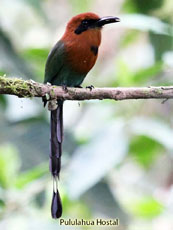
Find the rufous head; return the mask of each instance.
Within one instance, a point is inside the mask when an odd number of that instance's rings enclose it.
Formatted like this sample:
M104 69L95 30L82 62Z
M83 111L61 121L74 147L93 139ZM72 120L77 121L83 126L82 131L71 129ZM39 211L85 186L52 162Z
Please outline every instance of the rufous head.
M77 35L79 35L86 31L91 30L100 30L105 24L116 23L114 22L118 22L121 20L117 17L115 17L109 16L100 18L98 15L90 12L86 12L88 13L83 13L75 16L68 22L67 26L66 31L74 33Z

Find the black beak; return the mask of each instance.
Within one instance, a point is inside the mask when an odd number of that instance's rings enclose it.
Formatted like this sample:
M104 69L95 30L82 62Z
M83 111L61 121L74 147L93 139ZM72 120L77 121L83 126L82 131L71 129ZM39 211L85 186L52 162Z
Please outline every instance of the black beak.
M120 19L117 17L108 16L106 17L101 18L96 22L96 26L99 27L101 27L107 24L118 22L120 22Z

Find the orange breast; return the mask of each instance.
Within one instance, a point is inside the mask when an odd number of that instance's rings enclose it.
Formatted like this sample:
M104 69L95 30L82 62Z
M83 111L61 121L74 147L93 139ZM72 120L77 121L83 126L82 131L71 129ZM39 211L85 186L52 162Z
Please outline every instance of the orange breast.
M73 70L78 73L84 74L89 72L90 70L94 65L97 59L98 54L97 51L101 42L101 31L98 29L91 29L79 35L77 35L74 33L65 33L65 34L62 39L65 43L66 51L66 56L68 63Z

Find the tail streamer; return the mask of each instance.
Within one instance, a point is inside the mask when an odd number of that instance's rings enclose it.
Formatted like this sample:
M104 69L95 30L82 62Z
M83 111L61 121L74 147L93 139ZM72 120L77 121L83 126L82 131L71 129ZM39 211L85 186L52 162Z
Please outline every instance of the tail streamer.
M50 147L50 171L53 177L53 193L51 209L51 213L53 218L60 218L62 214L62 205L60 195L58 189L58 182L61 166L62 145L63 139L63 101L59 100L58 101L58 106L56 110L51 111L51 119L50 124L51 122Z

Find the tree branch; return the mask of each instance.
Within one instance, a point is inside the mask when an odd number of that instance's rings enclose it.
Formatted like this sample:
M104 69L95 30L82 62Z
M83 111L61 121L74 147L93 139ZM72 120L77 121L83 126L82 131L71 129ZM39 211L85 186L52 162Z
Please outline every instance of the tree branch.
M134 99L168 99L173 98L173 86L145 87L133 87L125 88L127 87L121 88L120 87L114 88L95 88L91 90L84 88L67 88L67 91L60 87L56 86L52 86L48 84L42 84L31 80L25 81L21 79L12 78L0 77L0 94L5 94L14 95L20 97L20 98L25 97L44 97L47 93L50 97L50 99L78 100L83 100L100 99L98 100L107 99L119 100Z

